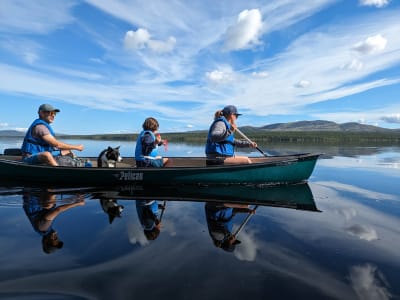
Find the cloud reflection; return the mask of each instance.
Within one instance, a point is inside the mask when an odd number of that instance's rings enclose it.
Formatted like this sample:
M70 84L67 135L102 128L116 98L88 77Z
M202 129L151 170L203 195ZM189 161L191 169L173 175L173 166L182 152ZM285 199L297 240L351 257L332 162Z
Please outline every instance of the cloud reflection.
M388 284L385 279L382 273L378 269L377 267L371 264L364 264L366 265L352 267L350 271L350 280L353 288L360 299L371 300L382 300L391 299L392 296L387 287Z

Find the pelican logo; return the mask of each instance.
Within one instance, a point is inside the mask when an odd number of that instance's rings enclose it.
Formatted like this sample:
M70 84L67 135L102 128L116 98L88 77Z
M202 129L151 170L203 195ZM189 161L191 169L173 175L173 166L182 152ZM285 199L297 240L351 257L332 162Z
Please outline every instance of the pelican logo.
M125 171L121 171L117 176L120 181L142 181L143 179L143 173L139 172Z

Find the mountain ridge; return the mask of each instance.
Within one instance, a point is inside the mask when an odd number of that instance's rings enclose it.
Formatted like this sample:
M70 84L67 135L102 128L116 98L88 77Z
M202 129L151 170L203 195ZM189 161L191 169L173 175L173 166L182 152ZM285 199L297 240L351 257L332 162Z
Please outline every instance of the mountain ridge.
M313 121L301 121L282 123L275 123L258 127L252 126L240 126L241 129L250 132L287 132L291 131L298 132L319 132L323 131L328 132L359 132L382 133L400 133L400 129L390 129L377 126L361 124L356 122L336 123L331 121L319 120ZM24 137L25 132L13 130L0 130L0 137ZM195 131L188 131L187 133L203 132L206 130L197 130ZM57 134L60 136L67 136L72 135L77 136L74 134ZM88 135L86 136L91 136L92 134Z

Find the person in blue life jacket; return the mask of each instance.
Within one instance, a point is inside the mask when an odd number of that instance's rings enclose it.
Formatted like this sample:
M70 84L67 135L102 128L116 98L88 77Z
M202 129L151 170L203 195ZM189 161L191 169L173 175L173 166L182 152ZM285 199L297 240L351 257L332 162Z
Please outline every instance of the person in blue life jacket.
M60 110L49 104L41 104L38 110L39 117L31 124L26 134L21 148L23 161L30 164L47 164L53 166L57 166L58 164L55 157L61 155L69 155L74 156L71 150L83 151L84 147L83 145L73 145L64 143L57 140L54 132L50 124L53 123L56 115Z
M215 247L220 248L228 252L233 252L237 245L241 243L236 237L232 231L233 227L233 219L237 213L246 213L255 214L255 209L250 209L248 205L243 204L227 203L210 202L206 202L205 206L206 222L207 220L208 231L211 238Z
M241 156L235 155L235 147L243 148L247 147L256 148L258 144L243 140L234 139L234 132L237 128L236 121L240 115L236 107L232 105L229 105L220 110L215 113L214 120L209 129L207 139L205 150L207 161L207 165L234 164L250 164L251 160L246 156Z
M135 153L136 167L153 167L157 168L165 166L168 162L168 158L164 158L158 155L158 147L163 144L161 137L157 132L159 128L159 123L154 117L150 117L145 119L144 123L142 125L143 131L138 135L136 143Z
M155 240L159 236L161 229L161 220L160 209L164 210L165 206L160 204L155 200L136 200L136 206L138 217L143 229L143 232L147 240Z
M71 199L63 199L63 201L72 201L72 202L58 206L56 204L56 195L47 190L44 190L39 193L34 193L27 191L24 192L23 197L23 208L33 228L42 238L42 248L45 253L50 254L57 250L62 248L64 243L59 239L57 231L52 226L55 219L59 214L71 208L84 205L85 203L82 195L73 196Z

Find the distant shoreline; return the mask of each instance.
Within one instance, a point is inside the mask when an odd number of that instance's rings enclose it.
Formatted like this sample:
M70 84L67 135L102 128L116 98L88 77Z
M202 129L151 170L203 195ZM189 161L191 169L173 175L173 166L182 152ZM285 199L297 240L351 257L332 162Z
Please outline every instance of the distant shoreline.
M332 145L336 144L363 145L400 145L400 132L349 132L327 131L252 131L242 130L248 137L260 144L265 143L311 144L327 144ZM207 131L199 131L197 132L171 133L163 133L162 137L170 142L181 143L186 143L201 144L205 142L207 135ZM75 139L121 141L136 141L137 133L129 134L106 134L84 135L70 135L60 134L56 136L61 139ZM0 138L23 138L23 136L4 136L0 135Z

